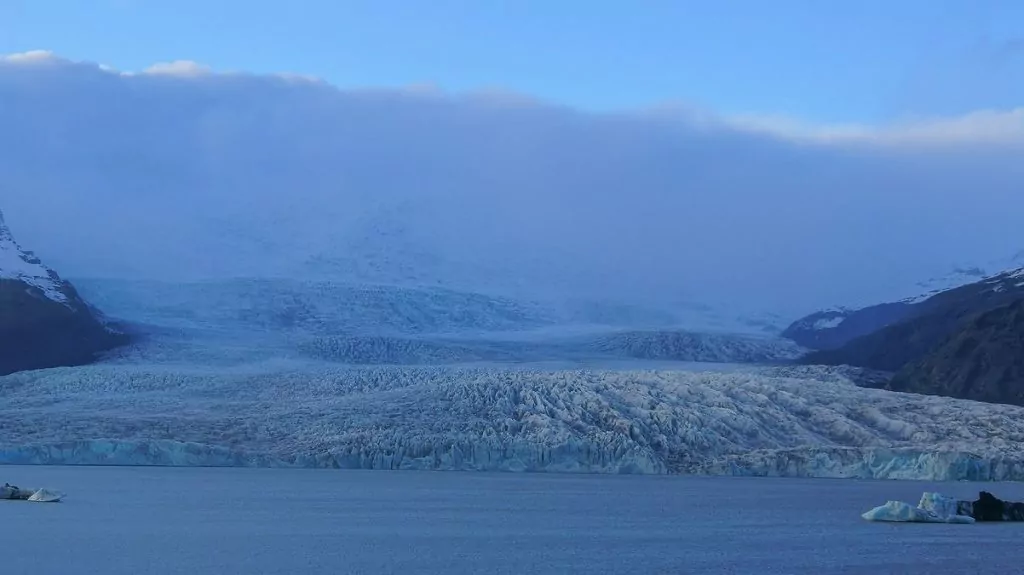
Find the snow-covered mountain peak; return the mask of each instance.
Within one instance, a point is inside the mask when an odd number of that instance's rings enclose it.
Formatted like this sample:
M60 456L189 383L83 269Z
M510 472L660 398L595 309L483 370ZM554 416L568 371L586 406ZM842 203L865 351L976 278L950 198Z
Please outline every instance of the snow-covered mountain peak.
M0 210L0 242L9 240L13 239L9 230L6 225L2 210Z
M954 288L992 278L1014 270L1024 268L1024 250L1020 250L1010 257L991 260L980 264L964 265L955 266L949 273L920 282L915 287L920 290L918 294L901 300L906 303L917 303L925 300L937 294Z
M47 298L57 302L67 304L69 300L63 289L63 282L56 273L48 268L32 253L23 249L15 240L5 222L2 211L0 211L0 280L12 280L19 281L37 289Z

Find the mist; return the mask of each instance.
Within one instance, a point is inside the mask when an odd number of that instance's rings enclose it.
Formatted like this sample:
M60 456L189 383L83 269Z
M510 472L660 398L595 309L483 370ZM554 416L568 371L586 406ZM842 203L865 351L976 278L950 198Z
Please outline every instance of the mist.
M340 89L317 80L283 75L223 74L183 62L133 74L40 54L0 59L0 205L18 239L67 276L183 280L237 277L314 277L424 284L535 294L567 292L625 299L706 302L795 314L828 305L867 303L899 295L899 289L958 265L1007 256L1024 247L1019 215L1024 209L1024 113L980 111L972 116L896 126L835 128L683 111L635 110L612 114L587 113L511 93L452 94L425 88Z

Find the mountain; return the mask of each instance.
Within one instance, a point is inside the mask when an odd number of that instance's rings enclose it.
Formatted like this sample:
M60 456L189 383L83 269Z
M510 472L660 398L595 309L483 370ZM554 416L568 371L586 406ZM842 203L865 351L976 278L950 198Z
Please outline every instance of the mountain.
M805 356L802 362L831 365L845 364L888 371L897 371L909 363L922 359L978 315L1012 303L1024 297L1024 267L998 274L984 280L938 293L920 302L904 302L860 310L849 315L832 330L852 320L861 322L861 328L867 331L831 348L822 348ZM884 324L872 331L867 328L872 320ZM793 337L792 325L788 336L799 343L800 339ZM884 311L889 311L890 315L886 317Z
M859 337L869 334L904 320L928 313L934 303L927 303L934 297L945 292L1013 272L1024 267L1024 251L1020 251L1010 257L991 260L982 264L954 266L948 273L917 282L910 290L914 295L879 304L857 308L837 307L814 312L795 321L782 331L782 335L804 347L822 350L836 349ZM942 305L941 297L938 302Z
M916 283L914 288L917 295L902 299L902 303L917 303L925 300L939 293L965 285L978 282L997 275L1024 267L1024 249L1009 257L995 259L979 264L964 264L954 266L948 273Z
M829 350L839 348L852 340L871 333L886 326L904 319L913 313L913 305L905 302L896 302L875 305L859 309L836 308L816 312L795 321L784 330L781 335L804 347L819 350Z
M953 397L995 403L1024 405L1024 298L972 318L934 350L921 359L912 362L899 371L886 387L891 390Z
M26 370L93 363L98 354L112 349L127 342L127 337L112 330L101 321L97 313L80 297L75 288L16 242L0 212L0 375Z

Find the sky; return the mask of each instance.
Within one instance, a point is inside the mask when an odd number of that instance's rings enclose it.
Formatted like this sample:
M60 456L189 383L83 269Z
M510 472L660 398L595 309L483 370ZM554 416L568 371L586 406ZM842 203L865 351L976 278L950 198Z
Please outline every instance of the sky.
M454 0L297 0L0 0L0 54L45 49L71 59L98 62L123 70L140 70L158 61L193 60L219 70L301 73L320 77L341 87L431 85L454 91L500 88L587 110L620 110L680 103L721 113L783 116L807 122L880 124L912 118L959 115L980 109L1015 108L1024 98L1024 3L1014 0L870 0L823 2L819 0L638 0L634 2Z

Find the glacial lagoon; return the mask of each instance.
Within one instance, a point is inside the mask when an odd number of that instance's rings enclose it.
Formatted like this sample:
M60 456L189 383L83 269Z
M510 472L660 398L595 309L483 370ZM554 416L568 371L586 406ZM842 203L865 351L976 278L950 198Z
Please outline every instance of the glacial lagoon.
M124 574L167 574L510 573L759 573L776 574L865 573L1008 573L1020 569L1018 549L1024 525L903 525L867 523L859 514L890 499L916 501L927 489L971 499L983 488L1006 498L1024 499L1024 484L717 477L689 477L283 469L47 466L0 466L1 480L25 486L54 488L68 493L65 501L54 504L0 502L5 553L5 575Z

